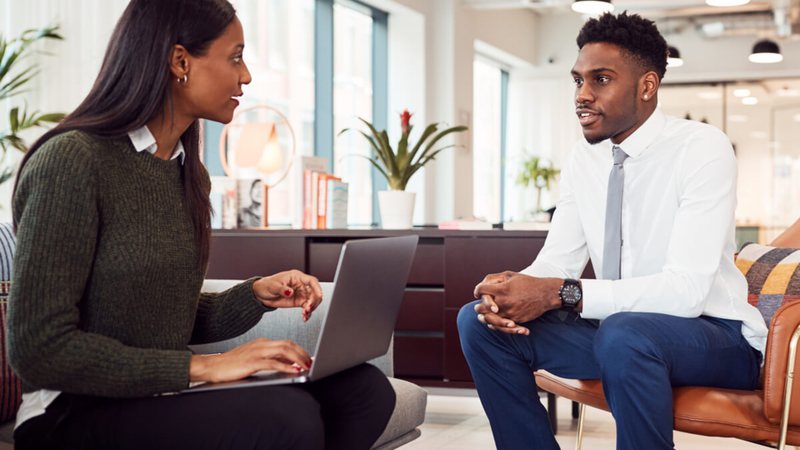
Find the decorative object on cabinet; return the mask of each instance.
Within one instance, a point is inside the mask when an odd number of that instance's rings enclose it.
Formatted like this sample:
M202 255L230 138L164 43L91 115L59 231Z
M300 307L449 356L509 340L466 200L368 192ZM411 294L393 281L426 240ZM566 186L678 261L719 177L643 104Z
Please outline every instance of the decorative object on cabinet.
M359 118L369 129L369 133L359 130L360 134L369 142L373 152L373 157L361 156L368 160L388 182L389 190L378 193L382 227L386 229L410 229L416 193L405 192L407 184L415 173L442 151L456 145L436 147L440 140L449 134L466 131L468 126L453 126L440 131L441 123L432 123L427 126L414 145L410 140L410 135L413 128L411 121L412 113L405 109L400 115L401 127L401 136L395 149L391 144L386 130L378 130L367 120ZM345 127L339 134L353 130Z

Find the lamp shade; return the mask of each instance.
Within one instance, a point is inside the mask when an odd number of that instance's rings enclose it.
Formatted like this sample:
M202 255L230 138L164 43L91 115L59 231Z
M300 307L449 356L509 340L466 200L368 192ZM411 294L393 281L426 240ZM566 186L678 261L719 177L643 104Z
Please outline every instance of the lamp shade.
M238 111L230 123L224 126L220 135L219 151L221 164L226 175L232 178L260 178L269 189L281 182L289 173L296 151L296 141L294 131L285 115L273 107L261 104Z
M573 11L584 14L593 15L600 15L604 13L611 12L614 10L614 6L610 0L574 0L571 7Z
M673 46L668 46L668 54L667 61L668 67L681 67L684 63L683 59L681 58L679 50Z
M783 57L781 53L778 44L771 40L767 39L764 39L759 41L755 44L749 57L749 61L756 63L777 63L782 61Z
M273 124L266 143L262 151L258 162L255 166L255 169L260 173L264 175L270 175L279 172L284 166L285 162L284 153L281 149L278 139L275 125Z

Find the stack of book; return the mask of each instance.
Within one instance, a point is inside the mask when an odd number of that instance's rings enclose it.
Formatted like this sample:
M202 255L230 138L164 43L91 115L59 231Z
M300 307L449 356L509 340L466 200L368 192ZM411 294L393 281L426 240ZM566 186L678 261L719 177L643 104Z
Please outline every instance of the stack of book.
M307 229L324 229L347 228L348 184L340 178L328 173L307 169L303 173L303 219L302 228Z

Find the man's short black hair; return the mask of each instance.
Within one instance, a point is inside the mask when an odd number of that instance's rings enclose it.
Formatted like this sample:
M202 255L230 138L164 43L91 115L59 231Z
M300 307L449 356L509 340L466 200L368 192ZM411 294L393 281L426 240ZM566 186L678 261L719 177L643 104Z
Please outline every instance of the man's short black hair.
M643 18L636 14L628 15L626 11L618 15L606 13L598 18L590 19L582 28L577 38L577 46L582 49L584 45L592 43L610 43L619 47L632 57L646 70L655 71L662 79L666 71L668 47L665 40L658 30L654 22Z

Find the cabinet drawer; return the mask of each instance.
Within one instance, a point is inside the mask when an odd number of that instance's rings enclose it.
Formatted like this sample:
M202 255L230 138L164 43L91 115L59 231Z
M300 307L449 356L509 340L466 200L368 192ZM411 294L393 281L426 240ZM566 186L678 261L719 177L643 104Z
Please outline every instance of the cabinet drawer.
M394 369L396 377L420 377L441 378L443 375L443 339L432 337L412 337L396 336L394 342Z
M459 309L453 308L448 308L445 312L445 341L443 346L444 350L444 378L453 381L472 381L471 373L461 348L457 325L457 318Z
M440 286L444 285L444 247L443 243L440 239L439 241L427 242L422 241L418 244L407 284L414 285Z
M308 245L308 273L318 278L320 282L333 282L335 274L343 244L342 242L310 242Z
M406 289L398 318L396 323L395 330L402 331L443 331L444 297L444 289L436 289L424 290Z
M271 237L263 235L242 235L226 234L224 235L212 235L210 243L210 252L209 263L206 277L210 279L246 279L253 276L264 276L292 269L305 270L305 240L301 237L293 238Z
M442 286L444 282L444 245L439 241L432 243L422 243L418 244L407 284L412 285L423 285ZM322 282L333 282L341 250L344 244L343 242L313 242L308 243L308 273L315 276Z
M544 245L545 237L522 238L518 237L510 238L499 237L495 238L474 238L448 237L445 242L446 250L446 272L445 276L446 302L447 308L457 308L473 300L473 288L488 274L501 272L506 270L519 271L530 265Z

